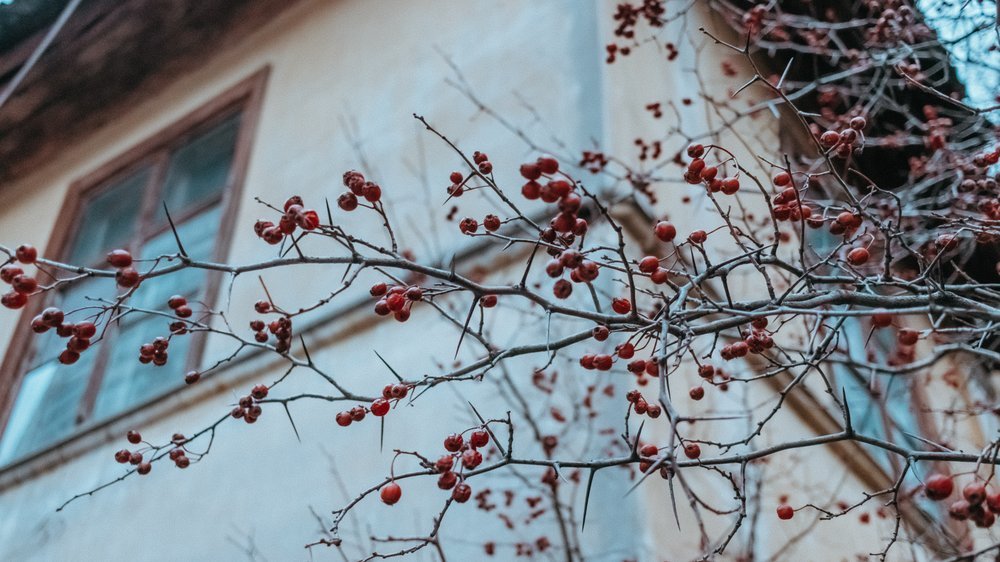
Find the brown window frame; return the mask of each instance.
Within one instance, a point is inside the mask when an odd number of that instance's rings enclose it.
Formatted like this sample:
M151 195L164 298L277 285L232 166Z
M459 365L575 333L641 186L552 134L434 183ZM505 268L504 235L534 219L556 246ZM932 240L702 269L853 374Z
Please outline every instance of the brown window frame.
M67 256L80 228L81 213L88 201L105 187L146 165L153 166L146 187L159 185L161 190L168 156L191 138L237 113L241 116L227 182L220 195L197 205L199 212L217 203L223 211L213 251L213 260L224 261L229 253L233 232L270 68L266 66L161 130L71 183L59 212L44 255L62 260ZM0 364L0 437L4 432L25 375L33 346L29 321L45 307L47 299L33 299L22 312ZM78 427L67 436L22 458L11 459L15 463L40 455L66 441L75 438L90 429L81 415L92 410L105 369L103 365L96 365L87 380L87 388L79 406L77 421ZM180 379L177 386L97 422L98 427L132 414L182 386ZM207 334L194 334L186 361L186 367L193 368L201 361ZM139 238L145 240L151 236L152 209L148 202L151 197L144 197L144 207L136 225ZM215 303L223 275L219 272L209 272L204 297L206 303ZM197 214L193 212L172 217L177 223Z

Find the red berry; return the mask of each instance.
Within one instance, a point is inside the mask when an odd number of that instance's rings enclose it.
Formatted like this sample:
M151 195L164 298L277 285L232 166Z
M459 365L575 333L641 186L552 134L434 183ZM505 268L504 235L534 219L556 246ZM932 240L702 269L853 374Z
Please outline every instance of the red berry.
M696 443L686 443L684 446L684 452L686 456L690 459L695 459L699 458L701 453L700 446Z
M373 401L370 407L371 413L375 416L379 417L383 416L387 414L390 408L390 404L387 399L380 398Z
M638 267L641 272L646 273L652 273L659 269L659 260L654 256L646 256L639 262Z
M918 340L919 336L918 332L914 330L908 329L900 329L897 337L900 344L905 345L911 346L916 344Z
M73 330L74 335L80 338L88 339L94 337L97 332L96 324L86 321L76 324Z
M615 298L612 302L612 308L616 313L621 314L628 314L631 310L631 304L629 300L624 298Z
M138 464L136 471L141 475L145 475L150 473L152 467L149 462L145 462Z
M865 264L869 259L870 255L868 249L861 247L851 249L847 256L847 260L851 265L858 266Z
M26 305L28 298L26 294L18 292L7 292L0 299L0 304L7 308L14 309L18 309L23 307Z
M884 328L889 326L892 324L893 316L888 312L883 311L881 312L876 312L872 314L872 323L875 328Z
M475 449L467 449L462 455L462 463L465 468L470 470L474 469L482 463L483 458L481 453Z
M974 482L966 485L963 489L963 496L971 505L975 506L981 504L986 498L986 489L984 484L978 482Z
M557 173L559 168L559 164L557 160L549 156L544 156L537 159L537 166L543 174L550 175Z
M387 291L387 287L386 283L376 283L370 288L370 292L371 296L375 297L379 297L385 295Z
M38 254L36 249L33 246L25 244L18 247L15 251L15 256L18 261L25 264L33 264L37 259Z
M950 477L939 474L933 474L925 480L925 492L928 498L935 500L942 500L950 496L954 488L954 483Z
M556 297L560 299L564 299L568 298L571 294L573 289L571 283L565 279L560 279L553 285L553 292Z
M443 490L448 490L453 488L458 483L458 475L449 469L442 473L437 482L438 487ZM452 457L446 457L450 460Z
M381 489L380 494L382 502L388 505L392 505L398 502L401 497L401 487L393 481L388 484Z
M353 421L351 414L348 412L339 412L335 417L336 423L343 427L349 426Z
M449 178L452 184L461 184L464 179L464 175L461 173L463 172L455 171L450 174Z
M193 384L199 381L202 375L197 371L189 371L185 376L185 384Z
M13 289L17 292L22 294L29 295L37 290L38 286L38 283L36 279L30 276L22 274L17 276L13 279L11 284Z
M117 249L107 253L107 262L114 267L119 268L123 268L131 266L133 262L133 258L129 252L123 249Z
M791 181L791 176L786 172L779 172L773 177L773 181L774 185L779 186L784 186L788 185Z
M779 518L783 520L787 520L791 519L794 515L794 509L790 505L786 504L782 504L777 507L776 511Z
M126 437L129 442L133 444L139 444L142 440L141 434L136 431L132 430L126 433Z
M492 214L490 214L485 216L483 220L483 225L485 229L492 232L498 230L501 225L501 221L499 217Z
M358 208L358 200L356 194L349 192L345 192L339 196L337 201L338 205L342 210L350 212Z
M0 268L0 279L5 283L11 283L15 277L24 273L22 268L14 265L7 265Z
M705 392L703 386L696 386L689 389L689 394L690 398L697 401L703 399Z
M130 462L131 455L130 451L126 450L127 449L123 449L116 452L114 457L117 463L124 464Z
M480 299L480 303L482 307L487 308L491 308L496 306L498 299L496 295L485 295Z
M604 341L610 336L610 331L608 327L603 325L601 326L597 326L593 328L592 333L593 338L597 341Z
M42 311L40 317L43 323L51 327L59 326L64 321L64 314L60 309L53 307L49 307Z
M459 451L462 447L464 441L463 437L459 434L451 434L445 438L444 443L444 447L447 451L451 452L455 452Z
M79 360L79 353L70 349L66 349L61 352L58 359L61 364L69 365L74 363Z
M138 271L131 267L126 267L119 270L116 274L116 279L117 283L120 287L127 288L135 287L139 283L140 277Z
M470 437L469 442L472 447L480 448L486 446L489 441L489 433L485 430L476 430L471 433Z
M465 503L471 496L471 487L463 482L455 487L452 492L452 499L459 503Z

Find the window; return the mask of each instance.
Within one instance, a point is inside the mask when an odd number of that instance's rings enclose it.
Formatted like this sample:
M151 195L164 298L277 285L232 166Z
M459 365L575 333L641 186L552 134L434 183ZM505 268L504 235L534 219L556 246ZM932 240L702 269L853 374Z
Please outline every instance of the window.
M69 227L56 254L69 263L106 268L105 255L111 249L126 248L140 261L179 251L165 211L165 205L188 255L197 260L224 259L225 243L245 165L256 104L265 74L261 73L105 168L115 170L79 185L74 201L67 202ZM6 464L51 445L82 428L115 417L182 384L184 372L197 368L202 340L198 335L171 338L167 365L142 364L137 360L140 345L168 332L168 318L127 314L96 337L94 345L73 365L62 365L56 359L66 343L52 331L22 339L21 351L12 368L20 381L0 439L0 464ZM192 303L213 301L218 276L190 268L170 277L146 279L130 301L132 307L161 310L171 294L182 294ZM112 299L120 290L109 279L87 279L48 296L44 306L57 306L67 312L67 323L93 318L96 298ZM142 272L152 267L152 262L140 262L137 268ZM17 353L16 339L9 349Z

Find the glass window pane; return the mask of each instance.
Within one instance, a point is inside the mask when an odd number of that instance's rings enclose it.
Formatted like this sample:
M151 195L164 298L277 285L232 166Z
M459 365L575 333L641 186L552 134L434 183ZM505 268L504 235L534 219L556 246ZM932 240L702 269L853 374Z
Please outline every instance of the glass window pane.
M166 336L169 332L168 328L169 320L165 318L147 317L138 323L122 329L115 342L109 358L109 367L105 372L92 414L93 419L101 419L124 411L170 388L182 384L187 354L191 339L190 335L172 337L168 349L168 363L162 367L151 364L143 364L138 361L139 347L157 336Z
M190 298L200 298L208 273L204 270L190 268L162 277L154 277L144 282L133 298L133 305L141 308L165 310L166 301L174 294L180 294ZM221 207L216 206L177 226L177 232L189 256L196 260L211 260L214 256L215 242L221 217ZM144 259L154 258L161 255L177 253L177 246L172 230L168 229L148 241L143 249L142 254Z
M4 463L44 447L70 434L75 425L80 401L86 389L87 382L96 353L84 353L76 364L68 366L51 361L27 373L19 391L12 413L0 444L0 463Z
M101 189L99 194L87 202L81 214L80 222L68 260L72 263L90 265L103 262L105 254L112 249L125 246L132 238L141 206L143 191L147 187L151 168L147 166L119 181L106 189Z
M163 199L174 216L219 194L227 184L231 164L235 151L235 145L239 123L239 115L234 115L176 150L171 156L164 186ZM165 214L160 208L157 215L159 222L165 221Z

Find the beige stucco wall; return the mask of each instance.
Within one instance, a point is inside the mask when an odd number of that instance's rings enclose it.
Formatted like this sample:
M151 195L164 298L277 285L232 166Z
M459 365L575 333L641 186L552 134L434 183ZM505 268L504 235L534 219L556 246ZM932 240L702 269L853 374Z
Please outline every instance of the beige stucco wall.
M691 59L668 64L654 51L610 68L600 61L613 3L581 1L478 3L455 1L396 2L305 1L244 41L212 56L204 66L181 78L23 179L0 190L0 242L45 245L51 221L70 182L143 140L265 65L272 67L249 166L230 259L242 264L271 254L252 234L252 222L261 214L252 197L278 202L295 192L314 202L340 193L340 174L365 159L390 200L399 235L423 258L449 257L458 237L454 223L426 219L448 213L441 205L448 172L459 163L452 153L415 123L410 113L419 112L466 149L488 151L501 181L516 186L516 165L532 151L444 82L456 78L434 47L451 57L482 100L548 148L566 140L570 158L596 138L618 154L633 154L636 131L664 134L640 109L646 103L695 94ZM278 376L278 365L260 359L234 368L205 398L179 392L153 422L144 413L90 436L90 452L44 471L36 465L18 475L23 481L1 492L0 559L70 560L93 555L100 559L242 559L250 549L259 559L298 560L311 556L301 546L318 538L319 527L309 508L324 516L344 503L347 494L384 477L393 446L436 452L442 435L473 424L464 400L486 405L490 417L504 415L491 383L462 384L460 395L441 387L425 400L391 415L384 451L378 449L378 425L368 422L343 430L333 424L334 405L307 402L292 408L303 442L298 443L282 410L267 411L257 425L223 424L207 459L184 472L158 465L149 478L132 478L54 514L60 502L122 473L111 454L124 444L118 435L139 422L145 435L162 441L175 431L190 433L224 414L235 393ZM697 524L680 496L681 531L673 523L665 484L657 479L623 500L628 481L609 469L599 475L583 540L596 560L691 558L699 552ZM317 332L315 356L351 388L370 394L392 379L371 354L375 347L389 362L422 374L452 357L456 331L442 323L365 323L368 314L359 312ZM858 495L862 487L829 451L812 450L779 456L762 468L764 485L755 554L764 559L809 525L810 516L779 525L772 514L779 494L788 493L795 504ZM376 502L359 511L343 553L351 560L367 548L368 534L424 533L442 497L431 481L405 487L404 502L390 509ZM840 560L876 549L888 522L859 527L851 516L821 524L784 554L791 560ZM450 514L442 532L457 560L479 559L483 536L504 542L497 519L469 504ZM303 303L329 292L334 268L311 267L264 275L277 300ZM707 226L704 199L683 207L677 202L686 186L678 185L651 214L670 214L683 234ZM690 470L690 485L728 510L733 506L731 490L714 474ZM762 386L753 394L711 395L697 407L720 411L768 401L774 392ZM768 441L810 433L793 414L784 411ZM234 282L232 303L251 303L261 297L255 276ZM749 120L742 131L755 143L731 147L742 152L776 138L775 132ZM320 379L301 373L283 386L284 392L326 391ZM713 113L699 103L685 111L685 127L708 127ZM544 520L509 540L531 540L555 530ZM0 313L0 345L6 345L15 326L12 313ZM484 201L467 197L459 202L463 214L482 216ZM224 355L231 345L218 337L209 343L208 357ZM359 232L374 232L378 225L354 215L349 224ZM314 560L342 559L337 550L320 548L311 552ZM519 320L496 321L498 333L518 332ZM229 311L236 326L250 318L248 306ZM702 49L699 65L718 66L718 56ZM497 475L495 486L519 485L511 474ZM706 515L709 528L725 528L725 519ZM519 100L528 100L544 120L538 123ZM531 361L515 363L512 372L530 373ZM722 434L707 424L696 429L701 436ZM608 403L617 422L620 401ZM647 433L663 441L664 427ZM531 338L530 329L509 336ZM740 291L757 290L749 281ZM497 558L513 558L510 548Z

